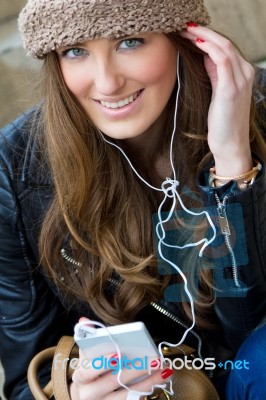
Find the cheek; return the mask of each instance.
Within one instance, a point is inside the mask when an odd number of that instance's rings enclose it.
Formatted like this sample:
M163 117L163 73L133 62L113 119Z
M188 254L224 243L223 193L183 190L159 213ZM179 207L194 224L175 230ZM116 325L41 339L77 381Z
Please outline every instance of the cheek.
M148 85L155 86L159 88L163 87L166 91L173 89L176 79L176 58L166 55L161 56L157 55L159 56L152 59L149 59L147 63L140 65L137 70L139 75L139 79Z
M61 66L61 69L64 80L66 85L71 92L80 100L85 96L89 86L89 82L87 82L88 74L83 73L85 72L80 68L71 68L71 71L69 68Z

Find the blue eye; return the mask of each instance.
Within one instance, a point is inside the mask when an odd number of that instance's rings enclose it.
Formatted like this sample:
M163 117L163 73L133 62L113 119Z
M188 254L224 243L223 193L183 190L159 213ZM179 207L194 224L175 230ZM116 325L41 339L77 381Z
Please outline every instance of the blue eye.
M74 48L66 50L61 54L64 56L73 59L78 58L84 56L85 52L85 50L80 48Z
M122 41L119 46L119 49L126 49L131 50L135 49L139 47L143 44L144 40L142 39L131 38Z

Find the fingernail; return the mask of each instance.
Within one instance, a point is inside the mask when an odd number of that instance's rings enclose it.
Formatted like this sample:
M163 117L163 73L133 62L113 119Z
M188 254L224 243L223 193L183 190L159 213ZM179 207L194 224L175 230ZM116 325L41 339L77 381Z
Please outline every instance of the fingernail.
M79 322L90 321L85 317L81 317L79 320Z
M201 38L197 38L196 41L198 43L204 43L205 41L205 40Z
M117 353L114 354L108 359L113 361L110 361L110 364L113 366L117 365L117 363L119 359L119 357Z
M153 360L150 365L152 367L150 368L155 368L160 366L160 358L156 359L158 360Z
M192 22L188 22L187 25L189 27L196 27L199 25L197 23L190 21Z
M165 379L166 379L173 375L173 370L169 368L167 368L163 370L161 374L162 378Z

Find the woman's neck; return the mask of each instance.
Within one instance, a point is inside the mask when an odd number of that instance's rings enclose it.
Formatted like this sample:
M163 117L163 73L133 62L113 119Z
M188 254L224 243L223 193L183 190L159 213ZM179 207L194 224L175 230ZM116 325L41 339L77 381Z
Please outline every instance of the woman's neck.
M128 152L137 160L142 164L146 165L149 160L153 158L156 153L160 153L163 149L165 141L167 114L165 109L160 117L143 133L135 137L128 139L123 140L123 143Z

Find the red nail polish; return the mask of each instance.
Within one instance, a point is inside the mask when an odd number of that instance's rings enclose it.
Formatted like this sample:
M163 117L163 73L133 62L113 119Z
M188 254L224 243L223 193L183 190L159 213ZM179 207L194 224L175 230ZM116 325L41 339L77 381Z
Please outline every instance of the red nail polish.
M190 21L192 22L188 22L187 25L189 27L196 27L199 25L197 23Z
M156 359L158 360L153 360L150 365L152 369L153 368L157 368L156 367L158 368L160 365L160 358Z
M196 40L197 43L203 43L206 41L204 39L198 38Z
M167 368L163 370L161 374L162 378L165 379L166 379L173 375L173 370L169 368Z
M112 355L109 359L113 361L110 361L110 365L114 366L117 365L117 361L119 360L119 357L117 353L116 353Z

